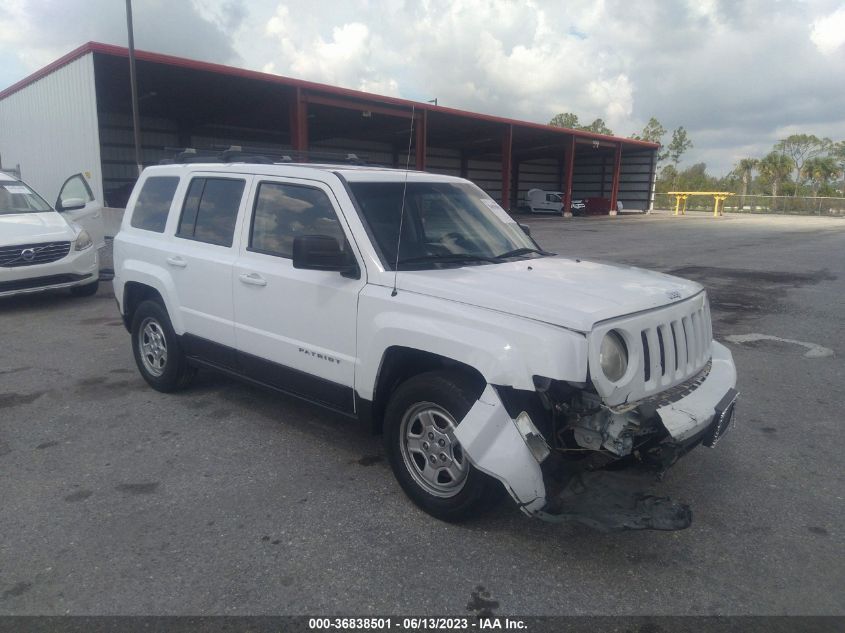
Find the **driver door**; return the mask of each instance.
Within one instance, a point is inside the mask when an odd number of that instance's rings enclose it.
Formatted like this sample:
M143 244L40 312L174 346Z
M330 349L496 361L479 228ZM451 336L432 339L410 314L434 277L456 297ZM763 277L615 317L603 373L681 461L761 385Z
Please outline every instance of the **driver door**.
M356 360L356 328L358 295L365 283L362 272L356 279L336 272L295 269L292 260L293 241L299 235L323 235L335 238L345 250L352 248L342 215L338 213L337 200L329 187L316 181L256 176L249 216L244 223L239 256L234 266L232 291L238 359L243 372L249 377L346 413L354 411L353 391Z
M56 210L61 213L66 220L80 225L88 232L96 248L102 248L105 244L104 238L105 232L103 217L103 205L95 199L92 191L83 174L77 173L66 180L61 189L55 204ZM64 210L64 206L77 206L78 200L85 204L79 208Z

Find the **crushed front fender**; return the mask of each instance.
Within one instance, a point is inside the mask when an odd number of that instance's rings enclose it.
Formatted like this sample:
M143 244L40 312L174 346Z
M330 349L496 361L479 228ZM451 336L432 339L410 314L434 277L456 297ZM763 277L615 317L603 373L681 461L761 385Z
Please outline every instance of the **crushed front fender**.
M500 481L525 514L534 515L546 505L546 492L540 465L534 458L493 386L488 385L480 397L457 427L454 434L470 462L479 470Z

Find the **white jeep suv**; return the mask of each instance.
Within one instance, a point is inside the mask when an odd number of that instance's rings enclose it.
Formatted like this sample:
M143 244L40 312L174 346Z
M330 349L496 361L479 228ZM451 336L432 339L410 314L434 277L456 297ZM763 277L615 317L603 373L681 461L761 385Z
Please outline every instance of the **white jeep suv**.
M98 249L103 245L102 209L96 205L81 174L73 175L66 183L61 192L69 194L77 190L85 191L85 197L59 196L60 213L25 183L10 175L0 172L0 297L50 290L68 288L74 295L87 296L97 292L99 277Z
M141 375L155 389L166 392L186 387L198 367L209 368L319 404L362 421L385 438L386 453L401 486L413 501L435 517L455 521L475 514L506 490L526 514L560 521L584 505L581 493L598 471L648 468L661 472L699 443L712 447L729 426L734 413L736 373L729 350L712 340L708 300L701 285L658 273L567 258L544 252L502 208L474 184L456 177L359 166L302 164L192 163L146 168L132 193L115 246L114 289ZM637 494L600 511L592 524L675 529L689 526L689 509L664 499Z

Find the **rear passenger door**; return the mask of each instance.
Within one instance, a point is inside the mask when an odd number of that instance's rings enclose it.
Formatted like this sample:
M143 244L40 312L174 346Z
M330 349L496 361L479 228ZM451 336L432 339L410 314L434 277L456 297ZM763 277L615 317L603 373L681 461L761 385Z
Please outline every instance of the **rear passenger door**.
M237 257L239 236L236 230L239 214L251 181L251 177L216 173L193 173L189 181L172 242L172 248L165 261L176 289L182 321L186 331L182 342L186 352L227 368L236 368L232 297L232 268Z
M336 199L329 187L317 181L263 177L256 177L248 216L244 222L239 257L234 267L233 288L235 311L235 330L241 367L252 378L345 412L353 411L353 387L356 353L356 323L358 294L365 283L363 266L359 279L352 279L335 272L294 269L292 263L293 238L303 235L323 235L333 237L360 262Z

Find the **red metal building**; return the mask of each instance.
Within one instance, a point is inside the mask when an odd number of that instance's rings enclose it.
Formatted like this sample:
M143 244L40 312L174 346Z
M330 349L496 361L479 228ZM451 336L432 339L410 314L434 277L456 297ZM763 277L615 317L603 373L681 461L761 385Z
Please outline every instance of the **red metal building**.
M619 199L626 209L647 209L652 195L657 144L561 128L373 94L269 74L149 52L136 51L144 164L154 164L167 155L166 147L205 147L238 145L283 151L314 150L357 154L368 163L404 167L407 158L412 168L463 176L474 181L508 209L515 209L527 190L533 188L564 192L564 198L607 197L613 209ZM0 155L6 164L20 164L23 177L39 188L41 180L52 182L59 177L41 172L51 167L42 164L21 139L49 148L52 139L37 139L45 117L59 120L49 127L53 136L66 129L76 135L68 144L88 147L81 165L72 166L73 156L63 158L62 173L89 171L94 189L111 202L135 180L127 48L89 42L39 71L0 92ZM405 155L412 131L410 158Z

